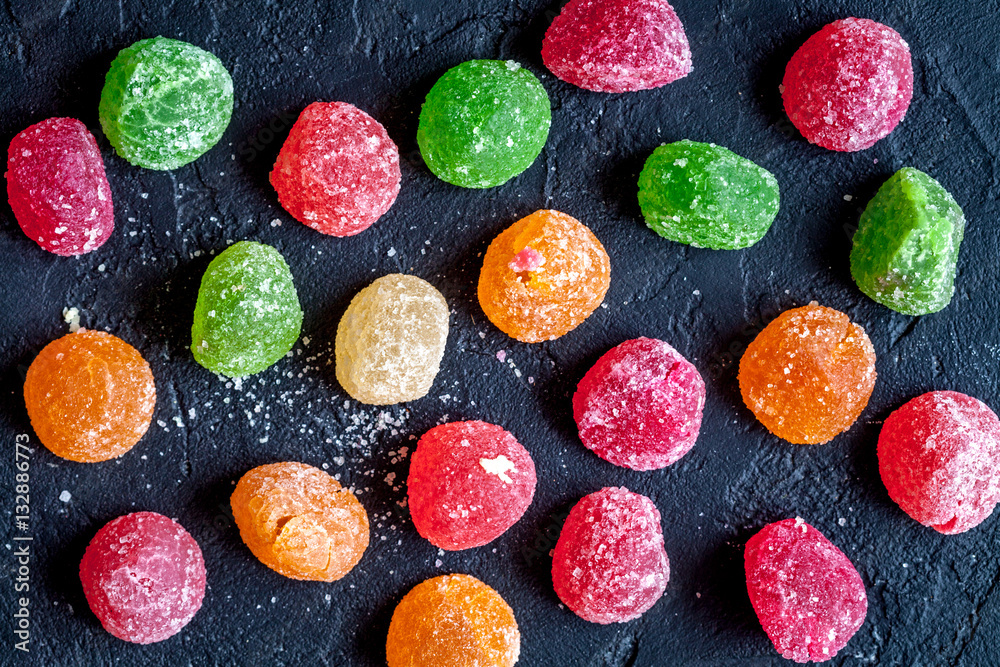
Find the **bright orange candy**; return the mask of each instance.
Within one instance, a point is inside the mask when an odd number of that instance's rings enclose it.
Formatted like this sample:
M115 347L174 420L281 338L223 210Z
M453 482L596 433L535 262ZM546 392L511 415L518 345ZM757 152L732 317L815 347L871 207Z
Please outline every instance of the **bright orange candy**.
M846 314L814 303L784 312L767 326L748 347L740 362L739 381L742 397L747 406L770 432L794 444L822 444L851 427L866 406L874 387L876 377L874 348L863 329L850 321Z
M395 609L389 629L386 650L388 667L510 667L517 662L520 650L520 633L512 610L496 591L474 577L459 574L435 577L420 583L405 596Z
M156 395L154 380L150 367L135 348L112 334L82 329L49 343L38 355L28 369L24 386L25 403L33 427L41 443L59 457L79 462L98 462L118 457L131 449L147 431L154 411Z
M478 285L478 297L485 314L498 328L519 341L531 343L555 339L578 326L601 304L610 284L610 260L603 246L589 228L570 216L555 210L540 210L522 219L496 237L487 250Z
M231 507L242 538L254 555L266 566L287 577L300 580L335 581L346 575L359 561L369 542L369 523L365 510L350 490L344 488L332 477L320 469L298 462L281 462L257 467L244 474L231 497Z

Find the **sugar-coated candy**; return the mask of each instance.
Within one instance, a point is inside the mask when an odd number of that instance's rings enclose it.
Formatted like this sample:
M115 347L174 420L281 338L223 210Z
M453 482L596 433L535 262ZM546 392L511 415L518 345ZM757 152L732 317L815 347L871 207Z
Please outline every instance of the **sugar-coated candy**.
M270 177L281 204L295 219L322 233L340 237L355 235L365 230L389 210L398 195L401 178L398 149L381 124L363 111L350 104L341 102L314 102L305 108L293 126L279 153Z
M387 405L419 399L428 393L439 370L447 339L449 314L448 304L439 291L429 283L412 275L391 274L377 279L354 297L339 323L336 335L336 376L345 391L353 398L363 403L375 405Z
M488 188L502 184L526 170L538 156L546 141L551 121L550 103L545 89L534 75L513 61L474 60L460 64L447 71L429 91L419 117L417 140L423 158L431 171L445 182L468 188Z
M102 158L95 139L83 123L76 119L56 117L42 121L27 128L16 135L9 145L6 177L9 202L17 222L26 235L45 250L62 256L79 255L93 251L105 243L113 231L114 219L112 197Z
M606 624L636 619L652 607L664 593L669 579L669 565L660 524L660 513L649 498L622 488L608 487L584 497L572 508L564 524L553 553L552 575L555 592L565 605L583 619L595 623Z
M692 69L691 52L683 26L675 11L666 0L570 0L554 20L545 35L542 47L542 59L547 68L560 79L588 90L613 93L642 90L663 86L689 74Z
M909 47L899 34L890 27L868 19L848 18L830 23L808 39L793 55L786 68L782 85L784 107L790 119L808 141L835 151L858 151L868 148L891 132L905 116L913 95L913 70Z
M624 342L604 354L581 380L573 397L573 410L582 443L599 456L613 464L639 470L652 470L670 465L686 454L694 445L699 433L706 394L704 381L694 366L665 341L648 338L639 338Z
M570 216L555 210L540 210L518 221L495 238L487 250L478 284L478 296L481 307L492 323L505 333L519 341L532 343L558 338L579 325L601 304L610 283L610 261L604 247L590 229Z
M388 667L511 667L517 662L520 652L520 633L512 609L494 589L469 575L456 574L436 577L420 583L405 595L394 611L387 636L386 653Z
M975 398L953 391L933 391L914 398L895 411L885 420L878 442L878 455L881 477L891 498L913 519L944 534L962 533L978 525L990 515L1000 498L1000 420L990 408Z
M659 146L647 160L639 178L639 203L647 225L664 238L698 247L717 249L736 249L750 247L766 235L778 212L780 199L778 182L772 174L753 162L717 145L684 140Z
M290 269L280 253L268 245L243 240L229 247L212 260L203 276L196 303L192 331L192 351L196 361L209 370L230 377L241 377L263 371L289 352L299 337L303 315Z
M747 588L752 605L765 631L779 653L785 658L800 663L825 661L834 657L848 642L863 623L867 612L867 597L862 579L849 559L821 533L800 518L782 520L766 526L748 540L745 550L745 565Z
M422 536L441 549L458 550L481 546L493 541L519 520L531 503L536 484L535 467L530 454L512 435L501 427L480 421L450 422L432 428L421 437L412 456L407 482L408 504L415 527Z
M862 292L878 302L898 312L910 315L921 315L936 312L948 305L955 291L954 285L959 249L964 235L965 221L963 211L950 194L932 177L914 168L903 168L884 183L862 214L851 252L851 273Z
M99 105L100 121L106 135L118 154L133 164L149 169L166 170L174 169L195 160L218 142L229 123L233 107L233 84L229 72L216 56L192 44L162 37L141 40L119 52L107 74Z
M136 349L117 337L104 332L81 329L49 343L35 358L28 369L24 385L24 397L31 424L42 444L56 455L76 462L98 462L118 457L131 449L145 434L152 420L156 397L154 379L148 364Z
M174 635L190 622L202 604L206 586L206 571L201 549L189 533L175 521L158 513L142 511L118 517L101 528L90 542L80 563L79 572L86 601L106 630L119 639L140 644L147 644L162 641Z
M794 444L822 444L851 427L866 406L874 387L876 377L874 348L863 329L850 321L846 314L814 303L786 311L765 327L748 347L740 362L739 383L744 403L771 433Z

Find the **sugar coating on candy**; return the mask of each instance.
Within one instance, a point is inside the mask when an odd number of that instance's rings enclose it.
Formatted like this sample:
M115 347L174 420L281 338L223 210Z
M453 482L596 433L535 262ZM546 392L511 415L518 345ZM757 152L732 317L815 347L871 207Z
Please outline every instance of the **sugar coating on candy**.
M745 565L747 588L752 605L765 631L780 654L785 658L800 663L830 660L843 648L864 622L867 611L867 597L862 579L849 559L821 533L800 518L778 521L764 527L749 540L745 549Z
M406 594L394 611L387 636L386 653L388 667L511 667L517 662L520 652L520 633L512 609L495 590L474 577L459 574L436 577L420 583Z
M447 71L431 88L420 113L417 140L423 158L432 172L446 182L468 188L487 188L502 184L526 170L535 160L545 144L551 122L551 111L548 95L536 76L513 61L474 60L460 64Z
M768 325L748 347L740 362L739 373L740 390L745 404L771 433L794 444L822 444L851 427L867 404L876 380L874 348L864 330L839 311L813 304L784 312Z
M558 338L579 325L601 304L610 283L610 261L604 247L589 228L570 216L555 210L540 210L518 221L495 238L487 250L478 284L479 303L493 324L513 338L523 342L538 342Z
M87 602L106 630L119 639L135 643L146 644L162 641L176 634L189 623L202 604L206 585L206 572L202 553L197 543L183 527L168 517L152 512L137 512L114 519L101 528L88 545L79 568L80 577Z
M736 249L748 247L756 243L767 233L779 210L780 197L778 182L772 174L753 162L717 145L685 140L659 146L647 160L639 178L639 201L646 224L664 238L698 247L721 249Z
M119 338L104 332L81 329L47 344L32 362L27 372L24 387L25 405L34 430L42 444L56 455L76 462L100 462L120 456L131 449L145 434L152 420L156 398L154 379L149 366L137 350Z
M229 247L212 260L203 276L196 303L192 331L192 351L197 362L208 369L229 377L241 377L259 372L269 367L288 352L299 338L303 316L290 269L281 254L271 246L243 240Z
M314 102L305 108L293 126L279 153L270 177L281 204L295 219L322 233L340 237L353 235L365 230L389 210L400 190L399 151L381 124L353 105L341 102Z
M336 336L336 377L346 392L355 399L367 404L386 405L419 399L428 393L439 370L448 335L449 308L446 301L439 291L426 281L411 275L391 274L378 279L362 290L354 297L339 323Z
M683 26L673 8L664 0L571 0L554 20L544 36L542 54L544 65L560 79L585 89L601 92L618 93L660 87L685 76L692 71L691 52Z
M613 464L639 470L652 470L670 465L686 454L694 445L699 433L706 394L704 381L694 366L666 342L649 338L639 338L624 342L604 354L581 380L573 399L573 412L582 442L599 456Z
M584 620L601 624L629 621L638 618L655 604L665 591L669 577L669 565L660 524L660 514L650 499L623 488L608 487L582 498L570 511L553 552L552 574L555 591L564 604Z
M808 141L829 149L840 151L858 151L869 147L890 133L905 116L913 94L913 71L909 46L896 31L889 27L868 19L848 18L830 23L808 39L794 54L786 67L782 87L784 106L790 119Z
M94 138L83 123L73 118L50 118L27 128L16 135L9 145L6 177L9 202L17 222L26 235L44 249L55 254L66 256L88 253L103 245L111 235L114 225L112 197L102 158Z
M216 56L192 44L162 37L141 40L119 52L107 73L99 107L100 121L106 135L118 154L133 164L150 169L167 170L174 169L195 160L218 142L229 123L233 107L233 84L229 73Z

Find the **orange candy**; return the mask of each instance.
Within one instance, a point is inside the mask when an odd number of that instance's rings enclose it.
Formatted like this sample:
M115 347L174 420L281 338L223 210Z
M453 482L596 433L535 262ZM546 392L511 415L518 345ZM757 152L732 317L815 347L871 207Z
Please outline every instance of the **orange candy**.
M51 342L39 354L28 369L24 386L25 403L33 427L41 443L59 457L79 462L100 462L120 456L131 449L147 431L154 411L156 395L154 379L150 368L138 351L122 340L108 333L82 329Z
M739 381L742 397L747 406L770 432L794 444L822 444L851 427L866 406L874 387L876 377L874 348L863 329L850 321L847 315L836 310L813 304L784 312L764 329L748 347L740 362Z
M555 339L578 326L601 304L610 283L610 261L605 249L590 229L572 217L555 210L540 210L518 221L495 238L487 250L478 286L479 301L485 313L495 326L519 341L531 343Z

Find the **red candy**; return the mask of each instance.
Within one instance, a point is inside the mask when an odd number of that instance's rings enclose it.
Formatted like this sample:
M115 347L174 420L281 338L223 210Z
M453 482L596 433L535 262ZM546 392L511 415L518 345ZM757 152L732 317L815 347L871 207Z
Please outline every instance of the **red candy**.
M81 121L71 118L50 118L27 128L14 137L9 147L6 177L9 202L18 223L26 235L47 251L64 256L79 255L93 251L107 241L113 231L114 219L111 192L106 176L103 161L94 138Z
M639 338L624 342L603 355L582 379L573 398L574 415L582 442L600 457L614 464L638 470L652 470L670 465L686 454L695 444L700 428L705 398L705 384L696 368L667 343L656 339Z
M115 636L126 641L143 644L162 641L179 632L201 607L206 585L206 573L201 551L197 543L179 524L165 516L151 512L137 512L114 519L99 530L90 543L80 564L80 575L87 602L106 630Z

